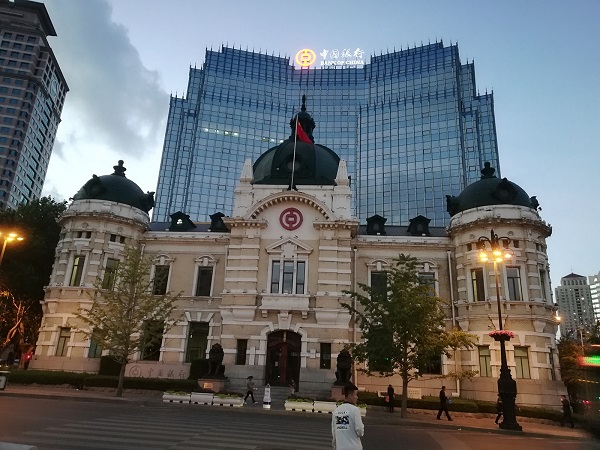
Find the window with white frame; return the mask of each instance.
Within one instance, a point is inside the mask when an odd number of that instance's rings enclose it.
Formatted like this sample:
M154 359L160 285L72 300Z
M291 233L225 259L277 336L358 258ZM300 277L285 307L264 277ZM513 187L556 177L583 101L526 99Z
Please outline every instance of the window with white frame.
M386 297L388 292L387 283L387 277L388 275L386 271L372 271L370 274L370 278L371 296L376 296Z
M546 287L547 281L547 273L545 269L540 267L539 271L539 275L540 291L542 300L545 302L548 300L547 295Z
M170 265L154 265L153 289L152 291L154 295L165 295L167 291L170 268Z
M478 346L479 354L479 364L480 368L479 373L481 377L492 377L491 368L491 355L489 346Z
M69 281L69 286L80 286L82 277L85 263L85 256L81 255L75 255L73 260L73 264Z
M199 266L197 269L195 296L211 296L212 289L213 275L213 266L203 267Z
M514 346L515 371L516 378L530 378L529 362L528 355L528 347L520 347Z
M56 352L56 356L66 356L68 349L68 344L70 340L71 333L71 329L68 327L61 327L59 333L57 347Z
M519 301L523 300L522 294L522 290L520 272L520 267L506 266L507 287L508 299L512 301Z
M471 270L471 283L473 298L473 302L478 302L485 301L486 299L484 281L484 272L483 268L476 268Z
M434 296L436 295L436 281L435 274L430 272L420 272L419 271L418 276L422 284L423 284L429 288L429 296L433 297Z
M105 267L104 276L102 282L102 289L113 289L118 266L120 260L113 258L107 258Z
M271 263L271 270L270 293L277 294L304 294L306 291L306 262L295 260L273 260Z

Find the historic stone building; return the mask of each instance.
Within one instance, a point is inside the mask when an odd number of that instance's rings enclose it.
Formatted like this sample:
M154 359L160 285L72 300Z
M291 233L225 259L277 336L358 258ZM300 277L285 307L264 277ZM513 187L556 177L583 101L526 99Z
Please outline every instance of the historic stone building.
M560 379L555 339L557 323L550 295L546 241L552 230L538 215L537 201L515 184L495 177L491 167L484 167L482 179L467 187L459 196L447 199L451 220L448 228L429 227L427 217L417 216L404 226L386 226L384 217L356 218L351 216L351 189L346 164L330 148L294 139L294 117L291 137L265 153L253 164L247 159L235 190L232 217L215 212L210 223L194 222L186 213L174 211L168 223L150 222L148 213L152 206L152 194L146 194L126 177L121 163L112 175L94 177L78 192L60 222L63 229L44 303L44 316L31 368L97 372L101 350L87 335L73 313L90 305L96 279L110 279L127 244L140 243L155 263L149 277L165 273L164 282L153 284L155 292L183 292L177 306L177 324L163 335L162 342L153 351L141 350L127 368L127 376L187 377L191 360L206 356L212 344L221 343L230 389L241 388L247 376L253 375L258 384L288 385L293 379L301 393L328 393L335 378L336 357L344 346L360 339L360 332L340 303L349 299L343 292L378 280L401 252L419 258L421 276L430 280L438 295L448 302L447 328L454 326L479 336L476 348L458 351L451 358L441 357L422 370L424 377L410 383L410 395L436 395L443 382L454 395L494 401L500 364L499 345L487 333L498 326L496 288L492 265L479 262L476 242L493 229L508 244L513 258L500 268L499 290L505 328L517 335L507 344L508 361L519 390L517 404L555 406L557 395L566 391ZM390 382L400 388L400 378L369 377L355 374L360 389L383 391ZM441 375L462 370L480 371L472 380L440 380ZM311 141L315 121L303 110L297 118Z

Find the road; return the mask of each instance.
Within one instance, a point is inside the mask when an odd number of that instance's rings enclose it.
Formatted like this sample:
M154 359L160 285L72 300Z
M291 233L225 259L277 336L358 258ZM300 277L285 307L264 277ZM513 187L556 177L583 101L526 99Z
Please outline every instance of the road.
M9 397L2 397L0 405L0 442L34 445L41 449L149 449L182 449L314 450L331 448L330 416L298 413L294 414L256 409L239 410L231 408L157 403L145 406L141 404L86 402ZM455 430L438 427L411 425L382 425L367 417L365 421L366 431L363 443L365 450L401 449L406 450L507 450L577 450L600 449L597 443L548 437L526 437L517 435Z

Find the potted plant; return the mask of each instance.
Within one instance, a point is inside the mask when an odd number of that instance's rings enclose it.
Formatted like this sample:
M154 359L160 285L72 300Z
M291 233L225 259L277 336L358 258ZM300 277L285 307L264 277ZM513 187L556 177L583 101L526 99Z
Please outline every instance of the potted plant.
M162 396L163 402L176 403L190 403L190 393L179 391L165 391Z
M497 341L509 341L510 339L515 337L514 333L512 331L506 330L494 330L490 332L489 331L488 335Z
M286 400L284 404L285 410L290 411L294 411L313 412L313 400L311 399L304 398L293 396L289 396Z
M218 393L214 395L212 402L213 405L222 406L241 407L244 403L242 396L236 393Z
M190 398L190 403L197 404L212 405L214 396L215 394L212 390L208 389L199 389L199 392L192 392Z

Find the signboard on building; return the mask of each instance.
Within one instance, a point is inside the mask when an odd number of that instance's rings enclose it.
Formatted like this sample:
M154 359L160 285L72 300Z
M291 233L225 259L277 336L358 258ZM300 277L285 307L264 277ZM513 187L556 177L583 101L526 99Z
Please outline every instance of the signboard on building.
M303 49L297 52L295 58L295 62L302 68L307 68L313 66L325 69L340 68L359 68L364 66L366 62L364 58L365 51L359 47L355 48L343 48L323 49L317 54L322 58L317 62L317 55L312 49Z

